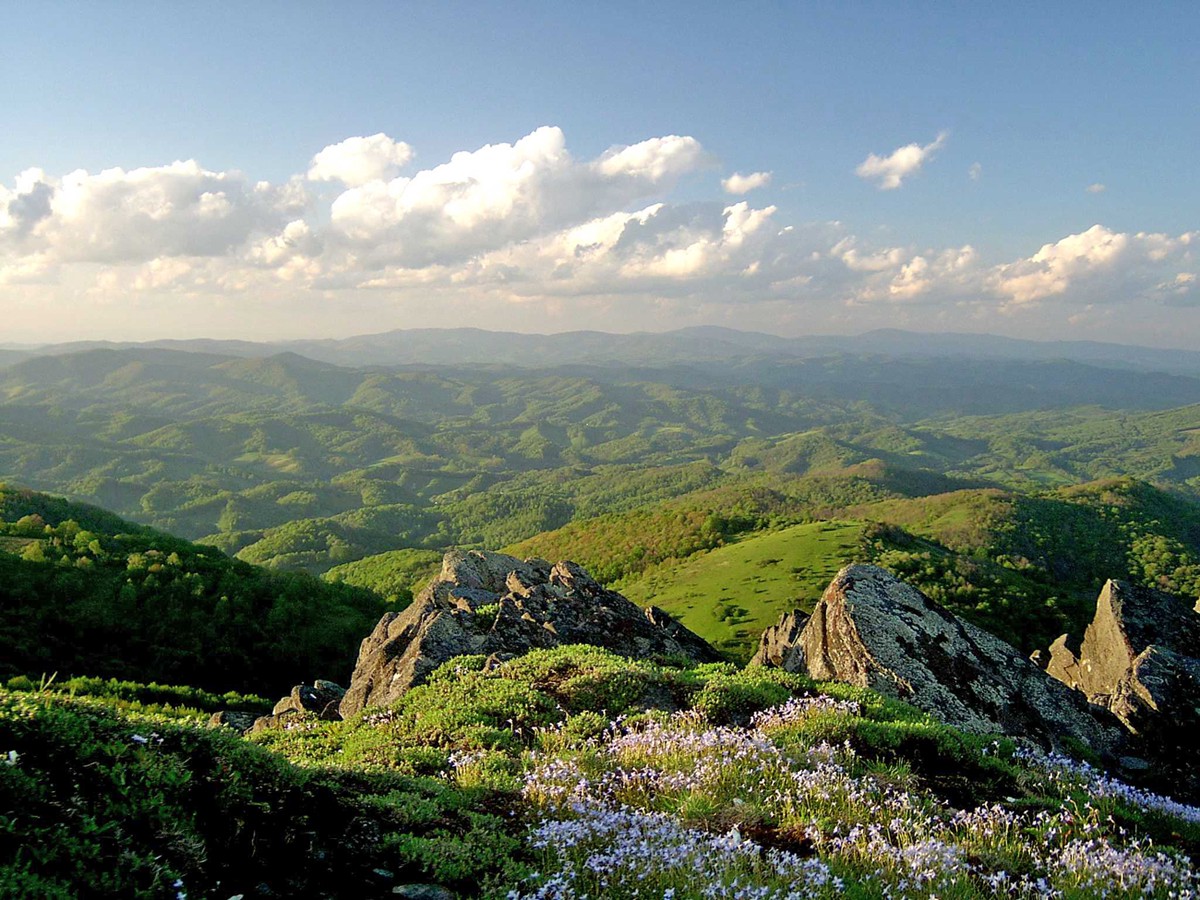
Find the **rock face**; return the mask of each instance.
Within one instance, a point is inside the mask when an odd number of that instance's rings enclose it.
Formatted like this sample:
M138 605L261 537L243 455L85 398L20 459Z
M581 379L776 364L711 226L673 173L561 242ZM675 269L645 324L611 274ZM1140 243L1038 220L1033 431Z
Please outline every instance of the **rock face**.
M799 609L782 616L778 624L767 628L761 636L758 650L749 664L776 667L793 672L806 671L803 653L799 638L810 617Z
M1051 678L1005 642L961 620L885 570L874 566L852 565L839 572L798 634L799 619L786 615L760 649L759 660L803 672L818 680L837 680L869 688L917 706L948 723L974 732L994 732L1029 739L1046 748L1062 749L1076 741L1111 759L1119 756L1125 737L1119 723L1089 705L1084 697Z
M573 562L553 564L539 559L522 560L498 553L454 551L445 555L441 573L403 612L386 614L362 644L350 686L340 705L341 715L349 716L368 706L386 705L426 678L436 667L456 656L481 653L502 661L534 649L579 643L596 645L633 658L680 655L700 661L716 661L720 655L709 645L658 608L644 611L619 594L605 589Z
M1133 732L1151 746L1160 748L1168 755L1177 750L1195 755L1200 727L1200 615L1184 601L1165 593L1110 579L1100 593L1093 621L1086 629L1082 643L1075 647L1065 634L1051 645L1047 673L1084 694L1091 702L1110 710Z

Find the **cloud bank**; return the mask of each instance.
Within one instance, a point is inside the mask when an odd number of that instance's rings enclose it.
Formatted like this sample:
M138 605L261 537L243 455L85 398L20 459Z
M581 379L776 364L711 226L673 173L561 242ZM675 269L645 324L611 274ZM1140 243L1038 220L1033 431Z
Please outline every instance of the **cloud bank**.
M853 330L886 325L976 329L1004 321L1114 327L1147 319L1146 310L1200 310L1198 233L1121 232L1088 222L1069 235L1045 235L1043 245L1022 258L995 259L975 245L924 247L863 237L840 221L783 221L780 208L739 198L770 183L772 173L759 171L713 179L715 161L695 137L669 134L611 148L589 159L571 153L563 130L547 125L517 139L460 151L420 169L412 146L383 133L349 138L315 152L304 171L281 183L257 181L238 171L211 171L191 159L155 167L52 174L30 168L0 186L0 303L12 333L50 339L45 308L83 329L110 323L113 336L244 332L248 336L367 332L400 325L476 324L491 327L598 327L616 330L710 322L778 330ZM885 191L900 187L945 144L944 132L928 144L903 146L885 157L871 155L855 171ZM698 186L708 178L709 200Z

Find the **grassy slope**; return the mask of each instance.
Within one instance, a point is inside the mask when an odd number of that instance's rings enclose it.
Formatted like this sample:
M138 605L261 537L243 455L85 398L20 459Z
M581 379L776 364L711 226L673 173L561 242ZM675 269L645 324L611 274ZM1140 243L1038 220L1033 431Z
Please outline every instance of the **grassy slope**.
M597 648L561 647L486 668L483 656L456 659L390 708L334 723L311 720L242 740L227 729L209 730L152 714L113 711L105 701L0 690L0 893L14 897L302 897L357 898L395 896L399 884L434 883L461 897L677 897L724 896L854 898L937 896L961 898L1034 895L1038 878L1062 897L1190 896L1200 882L1187 859L1200 847L1200 825L1182 820L1156 798L1090 788L1088 779L1015 756L1013 743L958 732L913 709L863 690L758 667L740 671L728 664L686 667L622 659Z
M748 537L676 563L663 563L636 577L613 585L639 605L658 605L675 615L689 628L736 657L749 657L761 631L778 620L781 613L797 608L811 609L838 569L858 556L864 526L861 522L833 521L798 525Z

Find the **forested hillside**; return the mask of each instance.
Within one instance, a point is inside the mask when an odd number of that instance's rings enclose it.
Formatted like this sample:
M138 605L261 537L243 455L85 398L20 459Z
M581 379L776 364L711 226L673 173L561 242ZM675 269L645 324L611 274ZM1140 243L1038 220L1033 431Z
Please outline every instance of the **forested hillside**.
M189 685L219 691L279 692L315 671L346 678L359 640L374 624L386 606L375 593L348 585L326 584L299 573L270 573L229 558L218 551L123 521L103 511L39 494L0 487L0 678L85 675Z
M313 573L390 549L506 545L566 525L712 489L714 503L736 510L763 489L803 494L821 487L799 480L815 474L854 478L858 467L885 464L905 497L965 487L1042 488L1132 474L1189 497L1200 494L1200 405L1200 380L1174 375L1055 362L846 356L806 359L738 357L716 373L697 366L529 368L496 367L344 368L288 354L254 358L138 347L36 357L9 367L0 378L0 474L17 483L97 504L138 522L207 543L250 562ZM890 488L873 482L865 501Z

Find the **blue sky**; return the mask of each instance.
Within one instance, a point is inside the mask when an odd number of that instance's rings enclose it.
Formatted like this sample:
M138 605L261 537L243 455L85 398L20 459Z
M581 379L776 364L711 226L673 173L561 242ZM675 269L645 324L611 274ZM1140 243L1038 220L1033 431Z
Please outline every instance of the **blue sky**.
M0 4L6 23L0 77L0 302L12 341L204 335L276 338L456 324L538 331L660 329L707 322L792 334L891 326L1190 346L1200 340L1197 174L1200 9L1190 4L878 4L540 4L268 3L247 4ZM721 187L732 174L760 173L759 186L738 195ZM512 149L439 170L455 154L489 146ZM321 177L311 177L317 153L338 146ZM603 162L624 147L641 148L618 164ZM390 143L343 144L379 134Z

